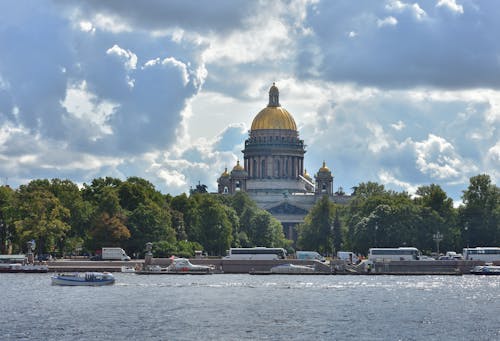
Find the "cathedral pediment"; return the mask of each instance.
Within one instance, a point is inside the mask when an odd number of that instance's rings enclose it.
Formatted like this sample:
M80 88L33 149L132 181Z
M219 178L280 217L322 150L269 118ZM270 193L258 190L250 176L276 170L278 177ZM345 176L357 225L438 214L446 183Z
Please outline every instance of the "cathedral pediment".
M281 215L285 214L290 215L307 215L308 211L302 208L293 205L287 202L283 202L278 205L267 209L268 212L274 215Z

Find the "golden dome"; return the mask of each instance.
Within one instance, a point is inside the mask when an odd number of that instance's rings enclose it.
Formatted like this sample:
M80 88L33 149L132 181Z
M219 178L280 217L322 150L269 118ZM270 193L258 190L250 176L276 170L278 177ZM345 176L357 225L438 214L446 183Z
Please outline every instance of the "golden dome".
M257 114L253 121L251 126L251 130L266 129L276 129L297 130L296 124L293 118L289 112L281 107L266 107Z
M308 174L306 168L304 171L303 177L310 181L312 180L311 176Z
M288 111L281 107L279 100L279 91L274 82L269 91L269 102L268 106L259 112L254 119L251 126L251 130L274 129L297 130L296 124L292 116Z
M225 170L221 175L221 177L229 177L229 173L227 172L227 168L226 166Z
M236 165L234 166L233 171L244 171L244 168L240 165L239 160L238 160Z
M330 171L328 167L326 165L325 161L323 161L323 165L319 170L319 172L328 172Z

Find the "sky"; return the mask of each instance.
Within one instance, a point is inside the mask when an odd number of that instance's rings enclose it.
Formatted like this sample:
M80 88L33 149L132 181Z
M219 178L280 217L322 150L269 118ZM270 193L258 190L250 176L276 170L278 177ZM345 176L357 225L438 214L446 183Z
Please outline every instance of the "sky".
M331 1L155 0L86 1L10 0L0 1L0 183L16 188L34 179L68 179L82 186L96 178L109 176L124 179L133 176L145 178L163 193L180 194L201 183L216 192L216 180L227 166L229 170L244 156L241 152L254 116L267 105L269 87L275 82L280 91L280 104L293 115L307 150L304 163L309 174L315 175L324 160L334 175L334 191L341 187L349 194L359 183L373 181L395 191L414 194L418 187L437 183L458 204L471 176L488 173L495 185L500 177L500 7L495 0L358 1L344 0Z

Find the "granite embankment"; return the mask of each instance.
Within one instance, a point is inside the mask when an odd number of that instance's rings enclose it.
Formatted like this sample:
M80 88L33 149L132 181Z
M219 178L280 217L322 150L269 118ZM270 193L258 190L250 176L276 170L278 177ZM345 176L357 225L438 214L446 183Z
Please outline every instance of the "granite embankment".
M334 261L329 265L316 261L286 260L230 260L218 258L216 259L189 259L193 264L206 265L213 265L218 273L240 273L263 272L269 271L274 266L287 263L314 266L318 272L325 274L371 274L375 275L386 274L419 275L434 275L438 274L447 275L453 275L468 274L475 265L481 265L485 263L477 261L397 261L374 263L369 270L365 267L357 266L350 266L342 261ZM145 260L119 261L99 261L77 260L58 260L49 262L48 263L50 271L57 272L74 272L99 271L120 272L122 266L135 267L141 267ZM157 264L163 266L168 266L171 261L169 258L153 258L152 264Z

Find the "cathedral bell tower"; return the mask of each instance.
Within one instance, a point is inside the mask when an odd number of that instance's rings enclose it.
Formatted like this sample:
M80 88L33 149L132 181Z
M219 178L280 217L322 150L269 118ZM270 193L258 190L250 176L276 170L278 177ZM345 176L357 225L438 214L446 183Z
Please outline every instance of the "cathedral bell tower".
M323 165L319 170L315 177L316 183L316 195L327 195L331 196L333 193L333 178L332 173L326 165L326 164L323 160Z

